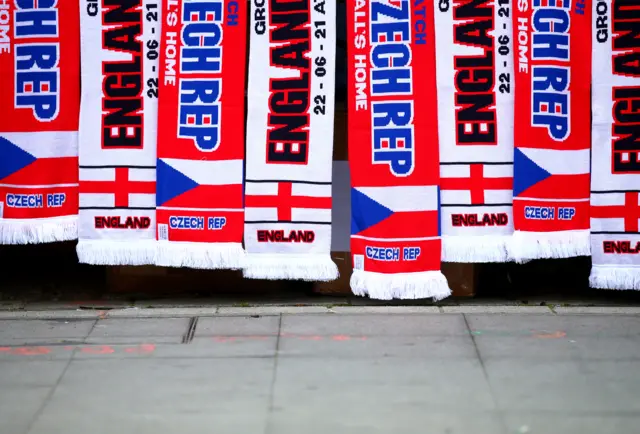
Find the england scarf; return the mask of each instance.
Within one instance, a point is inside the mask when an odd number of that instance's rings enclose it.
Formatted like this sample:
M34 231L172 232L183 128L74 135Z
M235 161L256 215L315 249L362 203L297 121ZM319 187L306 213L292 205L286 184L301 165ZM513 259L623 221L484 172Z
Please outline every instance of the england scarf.
M493 0L462 0L449 3L440 3L435 16L440 156L440 173L442 237L442 260L449 262L503 262L509 260L509 247L513 232L512 209L513 169L513 108L514 100L513 39L509 2Z
M245 246L248 254L244 277L274 279L335 280L339 272L330 257L331 223L331 187L334 109L336 17L335 13L336 1L314 2L309 0L252 1L249 72L245 195Z
M77 157L79 98L79 27L78 4L71 1L40 0L0 1L0 244L42 243L75 239L77 235L78 180Z
M601 0L593 3L593 88L592 92L593 112L593 132L591 196L591 245L593 266L590 279L591 287L609 289L640 289L640 233L639 229L640 209L640 143L638 139L640 135L640 44L640 3L635 0Z
M233 0L181 0L174 2L168 2L164 5L160 65L157 182L157 202L158 248L156 264L166 266L184 266L196 268L241 268L244 255L242 243L244 217L243 206L244 102L246 34L246 3Z
M590 28L591 9L584 1L560 0L533 0L514 4L513 25L517 36L515 74L514 229L513 255L518 262L539 258L560 258L590 254L589 232L590 110L589 102L591 45Z
M159 68L160 0L101 0L81 8L81 35L82 85L79 140L80 210L78 254L80 262L94 264L123 265L153 264L155 259L155 220L157 104Z
M351 280L353 293L379 299L432 297L437 300L450 295L446 279L440 271L441 243L439 235L438 186L439 179L433 12L433 2L424 2L418 6L407 0L376 0L366 1L348 0L347 4L349 53L348 70L349 83L348 110L349 157L351 178L352 223L351 248L354 270Z

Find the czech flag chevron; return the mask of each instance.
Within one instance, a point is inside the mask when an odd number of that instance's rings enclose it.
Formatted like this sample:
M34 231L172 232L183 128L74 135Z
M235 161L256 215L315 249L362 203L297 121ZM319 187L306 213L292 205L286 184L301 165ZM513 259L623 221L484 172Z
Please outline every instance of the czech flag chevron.
M78 191L78 127L79 105L79 55L80 45L78 4L73 2L25 0L0 2L0 244L40 243L76 239L77 235Z
M416 2L404 0L373 0L368 2L349 0L347 4L349 31L349 115L348 122L352 212L351 249L354 267L351 283L353 293L379 299L403 298L408 299L432 297L437 300L451 295L446 279L440 270L441 250L439 215L439 174L433 2Z

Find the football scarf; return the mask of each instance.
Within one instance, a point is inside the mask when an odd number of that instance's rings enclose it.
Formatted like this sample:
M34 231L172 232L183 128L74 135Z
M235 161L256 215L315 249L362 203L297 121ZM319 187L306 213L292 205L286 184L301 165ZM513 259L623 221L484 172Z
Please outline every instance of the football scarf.
M111 265L137 265L154 263L156 231L155 219L157 106L159 69L160 11L160 0L99 0L81 8L81 48L82 84L79 141L80 210L78 254L80 262Z
M233 0L181 0L164 4L160 64L159 101L157 180L157 204L158 248L156 264L166 266L184 266L196 268L240 268L244 254L242 243L244 217L242 192L244 141L244 107L246 28L246 3Z
M444 298L450 294L446 279L440 271L441 243L439 235L438 186L439 179L433 2L424 2L416 7L413 1L383 0L360 1L347 0L347 13L349 52L348 134L351 181L352 222L351 249L354 267L351 283L353 293L379 299L404 298Z
M77 235L78 153L79 73L80 51L78 4L71 1L40 0L0 1L0 244L42 243L75 239Z
M591 7L583 0L533 0L529 3L519 2L513 6L513 21L515 45L515 132L514 175L514 224L513 257L520 262L538 258L562 258L589 254L590 95L591 46L590 25Z
M593 86L592 91L593 113L593 132L591 196L591 246L593 267L589 281L592 287L608 289L640 289L640 233L639 229L640 209L639 193L640 189L640 122L640 40L637 36L640 32L640 3L635 0L600 0L593 2Z
M338 277L337 268L330 257L331 221L331 188L335 77L336 1L314 2L307 0L271 0L252 2L249 71L245 197L245 246L248 254L244 277L275 279L334 280Z
M439 140L440 146L440 188L442 235L442 260L449 262L503 262L509 260L509 247L513 232L512 209L513 175L513 106L514 102L513 37L509 1L485 0L461 0L449 3L449 7L439 7L435 13Z

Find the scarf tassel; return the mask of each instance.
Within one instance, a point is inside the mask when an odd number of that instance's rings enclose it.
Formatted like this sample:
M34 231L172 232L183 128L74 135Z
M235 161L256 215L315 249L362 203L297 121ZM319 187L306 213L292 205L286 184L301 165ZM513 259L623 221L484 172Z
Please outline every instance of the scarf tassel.
M73 240L77 239L78 234L77 225L77 221L78 217L75 215L42 219L0 219L0 244L25 244L48 243Z
M440 271L432 271L409 273L386 274L359 270L354 270L350 282L351 288L355 295L364 296L368 296L373 299L385 300L398 299L418 299L431 298L435 301L443 299L451 295L451 291L446 278Z
M166 242L160 241L158 243L155 262L157 266L174 267L187 267L197 269L230 269L235 270L240 269L244 266L245 252L240 243L206 243L184 242Z
M329 254L298 255L278 254L249 254L246 258L246 265L243 272L244 277L254 279L260 279L277 280L281 279L313 281L331 281L336 280L339 276L338 268L331 258Z

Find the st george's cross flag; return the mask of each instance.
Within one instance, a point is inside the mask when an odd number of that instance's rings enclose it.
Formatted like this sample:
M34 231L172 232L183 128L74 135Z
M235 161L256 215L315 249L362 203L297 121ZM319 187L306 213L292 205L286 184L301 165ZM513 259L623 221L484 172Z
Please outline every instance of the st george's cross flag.
M601 0L593 3L593 86L592 97L593 113L591 201L591 235L592 269L590 277L590 285L595 288L640 290L640 140L640 57L640 2L632 0Z
M405 299L428 298L441 299L451 294L446 279L440 270L440 248L438 188L439 179L433 2L416 2L405 0L380 0L364 1L348 0L347 8L349 52L348 63L348 126L352 216L351 227L351 251L354 267L351 283L353 293L379 299Z
M0 244L42 243L77 239L78 187L78 128L80 69L80 46L78 4L71 1L40 0L0 1Z
M510 13L510 3L496 0L460 0L449 3L449 7L437 7L435 15L440 157L440 189L443 262L503 262L510 259L510 244L513 232L512 198L513 184L514 53L514 38Z
M112 265L133 265L154 264L156 251L155 221L157 109L159 66L160 11L159 0L105 0L82 7L80 21L82 82L79 139L80 190L79 205L79 238L77 253L81 263Z
M246 33L246 3L233 0L181 0L164 3L160 65L157 179L157 265L199 268L241 268L244 257L242 242L244 217L243 206L244 106Z
M245 217L244 238L247 255L244 276L249 278L314 280L327 281L338 278L338 270L330 255L331 229L331 190L336 50L336 2L314 2L307 0L272 0L252 3L250 35L245 193Z
M515 2L513 8L513 28L517 38L515 59L514 202L514 236L511 255L519 262L540 258L563 258L590 254L589 234L590 112L589 96L591 72L591 4L583 0L533 0L529 2Z

